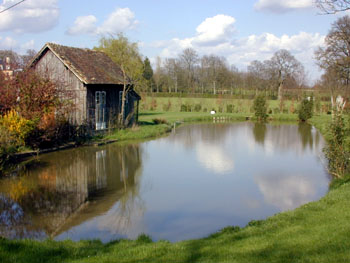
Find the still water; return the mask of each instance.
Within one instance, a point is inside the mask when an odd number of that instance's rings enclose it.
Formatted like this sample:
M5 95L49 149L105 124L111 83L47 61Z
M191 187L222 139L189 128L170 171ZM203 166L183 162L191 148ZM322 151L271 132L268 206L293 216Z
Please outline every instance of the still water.
M203 237L229 225L245 226L251 220L263 219L281 211L293 209L311 201L320 199L327 192L330 179L323 167L322 149L325 141L316 129L306 124L295 125L281 124L259 124L244 122L243 123L195 124L181 127L167 137L141 143L123 144L116 144L100 147L85 147L42 155L37 161L30 163L15 176L0 180L0 235L10 238L32 238L39 239L52 238L58 240L100 239L104 242L120 238L136 239L142 232L150 235L153 240L164 239L174 241Z

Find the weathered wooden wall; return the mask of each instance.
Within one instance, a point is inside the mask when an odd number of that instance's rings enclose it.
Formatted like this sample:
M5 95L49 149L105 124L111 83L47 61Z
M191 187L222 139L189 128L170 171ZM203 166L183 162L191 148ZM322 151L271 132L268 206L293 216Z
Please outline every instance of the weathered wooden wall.
M70 115L70 122L75 125L81 125L85 123L87 115L87 104L86 102L87 90L83 83L79 79L74 73L69 70L51 50L47 50L46 52L35 65L34 69L40 74L49 77L53 81L57 83L61 88L68 90L71 94L70 96L73 101L74 105L74 109Z

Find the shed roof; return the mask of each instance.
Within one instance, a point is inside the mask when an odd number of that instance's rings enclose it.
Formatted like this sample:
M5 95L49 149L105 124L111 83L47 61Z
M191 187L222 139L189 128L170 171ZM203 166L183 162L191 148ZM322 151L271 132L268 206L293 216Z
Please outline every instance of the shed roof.
M34 58L30 64L30 66L34 66L39 59L50 49L62 62L68 68L85 84L123 84L123 75L119 66L114 63L110 57L103 52L94 50L64 46L52 43L47 43Z

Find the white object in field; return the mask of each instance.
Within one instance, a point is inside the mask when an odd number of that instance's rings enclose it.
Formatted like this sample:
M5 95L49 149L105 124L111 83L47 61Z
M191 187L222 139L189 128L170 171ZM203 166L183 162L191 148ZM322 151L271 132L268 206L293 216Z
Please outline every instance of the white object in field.
M213 109L210 113L211 115L212 113L212 115L216 113Z

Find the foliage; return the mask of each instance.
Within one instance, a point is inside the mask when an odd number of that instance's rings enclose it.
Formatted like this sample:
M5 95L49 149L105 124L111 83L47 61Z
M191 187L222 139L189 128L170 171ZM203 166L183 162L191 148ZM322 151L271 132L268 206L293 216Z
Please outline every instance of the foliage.
M148 80L148 81L152 79L153 75L153 70L151 66L150 60L146 57L144 61L143 77L147 80Z
M329 128L330 134L329 138L328 143L325 149L324 149L326 157L328 160L328 165L330 173L336 176L341 178L345 176L346 172L348 172L350 163L350 155L348 147L346 145L346 134L349 132L346 128L344 120L342 114L335 114Z
M268 117L267 112L267 104L266 97L263 95L261 94L257 96L256 97L254 100L253 106L255 114L255 115L259 121L266 121L267 117Z
M200 112L202 108L201 104L197 103L199 104L195 104L194 109L195 112Z
M313 97L307 97L302 100L299 108L298 113L299 120L303 121L307 121L308 119L312 118L313 114Z
M12 155L17 152L18 147L22 146L21 145L17 143L16 139L13 136L8 129L4 126L0 125L0 173L4 168L6 164L8 164L11 159Z
M168 124L168 122L164 119L158 118L154 118L156 119L153 119L154 124Z
M226 112L229 113L233 113L234 109L234 105L233 104L230 104L226 105Z
M4 133L9 134L12 139L11 141L13 141L15 145L19 145L24 146L28 135L31 133L34 128L34 122L26 119L20 116L19 115L18 113L13 110L11 110L4 115L0 117L0 125L3 129L2 130L3 133L6 128L9 131Z
M128 40L121 32L117 38L112 37L108 38L102 37L99 42L99 46L94 48L95 49L106 53L116 64L120 66L123 76L123 85L122 100L121 111L119 115L118 121L120 126L125 128L128 124L124 118L125 106L126 100L126 96L133 86L137 88L141 89L144 84L145 80L143 76L144 70L144 65L140 55L137 43L133 43Z

